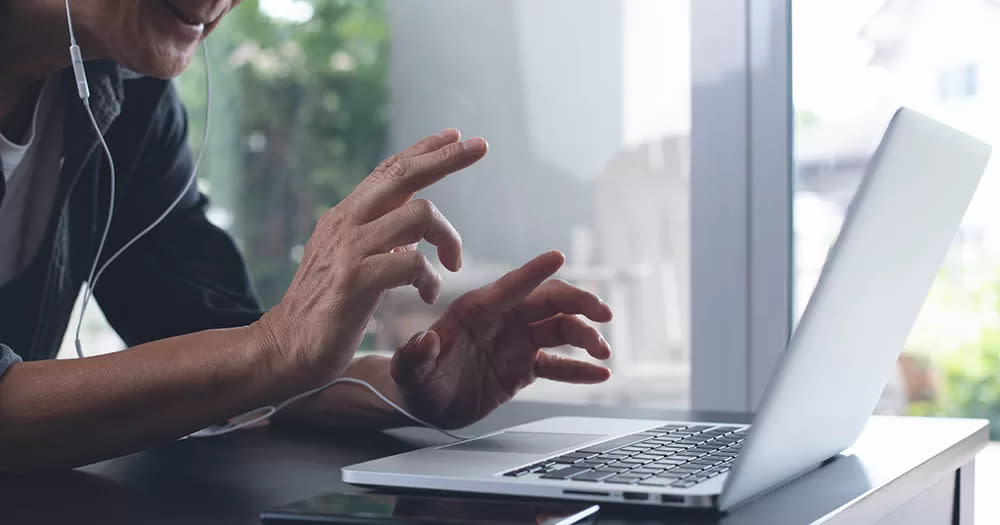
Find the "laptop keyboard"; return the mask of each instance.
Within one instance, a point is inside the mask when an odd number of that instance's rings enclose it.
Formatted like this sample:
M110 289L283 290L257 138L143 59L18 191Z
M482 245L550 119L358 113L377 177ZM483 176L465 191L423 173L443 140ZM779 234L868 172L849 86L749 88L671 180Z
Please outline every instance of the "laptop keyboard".
M569 453L505 473L508 478L536 475L543 479L660 487L689 488L728 471L739 452L749 426L742 425L692 425L672 424L584 447Z

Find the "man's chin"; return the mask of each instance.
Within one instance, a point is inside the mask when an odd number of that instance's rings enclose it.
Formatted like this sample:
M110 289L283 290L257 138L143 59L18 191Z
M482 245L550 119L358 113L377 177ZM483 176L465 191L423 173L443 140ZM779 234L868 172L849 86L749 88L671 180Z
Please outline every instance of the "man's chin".
M119 64L141 75L165 80L174 78L178 76L190 65L192 58L190 53L179 54L169 57L158 57L152 60L145 59L121 61Z

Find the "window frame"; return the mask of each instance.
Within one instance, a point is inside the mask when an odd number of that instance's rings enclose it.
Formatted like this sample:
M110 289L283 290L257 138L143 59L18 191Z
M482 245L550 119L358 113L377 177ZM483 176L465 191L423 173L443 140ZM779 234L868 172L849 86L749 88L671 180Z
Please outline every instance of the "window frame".
M791 91L791 0L700 0L692 3L692 179L691 256L692 302L691 409L755 412L790 337L792 322L792 201L794 194L792 171L793 113Z

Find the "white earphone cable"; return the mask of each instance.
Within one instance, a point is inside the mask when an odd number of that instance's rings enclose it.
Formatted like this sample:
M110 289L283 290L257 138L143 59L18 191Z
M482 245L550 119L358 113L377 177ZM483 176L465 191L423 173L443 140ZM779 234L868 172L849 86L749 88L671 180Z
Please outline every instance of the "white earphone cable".
M109 204L107 217L99 244L91 268L88 279L88 285L93 282L98 263L105 245L112 221L114 209L116 185L115 181L116 176L114 163L108 146L95 119L88 99L83 99L84 106L92 124L99 138L103 150L108 160L110 176ZM84 314L93 290L92 285L85 288L81 307L81 311L75 334L75 346L78 357L83 357L83 352L80 340L80 333Z
M161 223L177 206L196 180L199 166L207 146L210 124L212 92L209 59L206 43L202 41L201 48L203 57L206 86L205 126L200 148L194 162L191 174L182 190L167 208L151 223L109 257L102 265L98 266L111 226L115 203L116 175L114 160L109 147L91 109L89 98L90 94L81 52L74 35L69 0L65 0L70 46L71 60L79 94L109 164L110 182L109 209L103 231L87 281L75 334L75 345L77 356L83 358L84 354L80 336L84 315L101 276L111 263L136 242ZM295 396L276 406L261 407L234 418L231 422L224 425L213 426L191 434L186 437L208 437L222 435L252 425L270 417L296 401L310 396L337 384L352 383L365 387L389 406L416 423L435 430L455 439L463 440L472 438L445 430L413 415L387 397L366 381L354 378L337 378L320 387Z
M196 179L197 171L206 148L210 127L211 101L212 97L210 68L207 47L203 40L201 47L203 56L206 85L205 127L200 148L195 160L191 174L183 188L171 204L150 224L122 246L98 268L99 259L104 247L111 220L111 214L109 210L108 221L88 281L88 285L84 292L80 315L77 323L75 343L78 357L83 356L80 334L84 315L101 276L108 267L114 261L136 242L157 226L176 208ZM91 119L97 132L111 168L112 178L112 200L114 196L114 164L108 146L91 114ZM85 100L89 112L89 101Z
M432 429L456 440L474 439L476 436L465 436L439 427L412 414L380 392L371 384L363 380L347 377L342 377L330 381L322 386L297 395L275 406L260 407L233 418L229 423L211 426L189 435L188 437L212 437L225 434L256 424L271 417L293 403L318 393L338 384L354 384L362 386L370 391L381 400L398 412L417 424Z
M192 172L184 187L171 204L166 208L162 214L125 244L105 261L95 276L91 289L95 288L105 270L126 250L157 226L175 209L196 180L197 173L206 148L210 129L210 121L212 94L211 74L209 64L209 58L206 43L203 39L201 46L203 58L206 84L205 127L199 151L195 159Z

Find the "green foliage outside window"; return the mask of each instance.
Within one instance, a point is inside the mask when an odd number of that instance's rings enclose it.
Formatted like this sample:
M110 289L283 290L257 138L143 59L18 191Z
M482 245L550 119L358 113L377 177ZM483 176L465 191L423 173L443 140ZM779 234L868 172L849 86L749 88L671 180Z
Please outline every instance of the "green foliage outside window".
M935 358L935 365L941 373L942 390L934 400L910 404L908 415L985 418L991 420L991 439L1000 440L1000 322L982 326L977 340L962 345L957 351ZM1000 279L992 284L975 291L972 295L996 307L993 311L1000 312Z
M383 157L387 136L387 70L389 37L385 1L312 0L313 16L305 22L291 22L262 13L256 0L248 0L233 11L208 40L213 86L213 115L208 148L199 175L199 184L213 201L213 217L238 238L265 307L279 302L293 275L302 249L320 215L344 197ZM178 88L188 108L191 146L197 149L204 125L205 81L200 63L193 64L178 81Z

